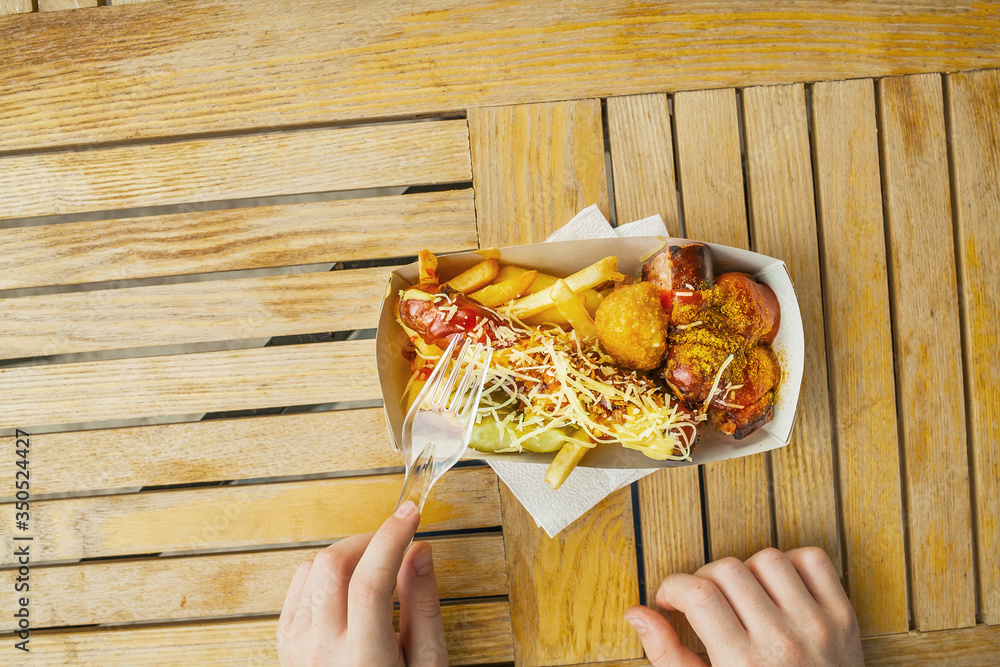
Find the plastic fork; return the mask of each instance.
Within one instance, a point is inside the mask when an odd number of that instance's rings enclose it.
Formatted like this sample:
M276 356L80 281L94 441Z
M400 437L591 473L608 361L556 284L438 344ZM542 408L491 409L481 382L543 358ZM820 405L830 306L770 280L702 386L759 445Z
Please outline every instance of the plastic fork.
M460 337L455 337L448 345L404 420L402 435L402 442L407 469L403 487L397 507L409 498L422 510L430 489L445 472L456 464L468 444L493 351L491 347L465 339L457 356L452 359Z

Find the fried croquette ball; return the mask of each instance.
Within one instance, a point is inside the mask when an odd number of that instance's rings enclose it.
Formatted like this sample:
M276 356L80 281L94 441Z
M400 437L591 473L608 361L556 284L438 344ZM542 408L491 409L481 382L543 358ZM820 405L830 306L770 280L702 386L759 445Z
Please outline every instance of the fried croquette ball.
M596 311L595 324L598 338L605 351L621 365L634 370L651 370L659 366L667 349L666 340L668 325L668 317L661 304L659 295L655 287L646 281L635 284L621 286L609 294L602 302Z

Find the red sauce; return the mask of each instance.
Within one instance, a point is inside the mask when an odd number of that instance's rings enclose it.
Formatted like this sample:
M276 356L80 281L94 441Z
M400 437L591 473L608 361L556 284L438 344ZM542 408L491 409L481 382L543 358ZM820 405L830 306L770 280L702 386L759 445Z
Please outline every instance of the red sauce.
M421 299L405 299L400 302L399 309L400 318L404 325L416 332L429 344L445 347L453 336L474 331L482 320L488 322L482 329L483 334L478 342L490 342L496 339L495 327L500 324L500 319L481 305L459 293L452 293L449 298L443 294L437 294L433 300ZM456 306L454 314L450 316L452 305Z

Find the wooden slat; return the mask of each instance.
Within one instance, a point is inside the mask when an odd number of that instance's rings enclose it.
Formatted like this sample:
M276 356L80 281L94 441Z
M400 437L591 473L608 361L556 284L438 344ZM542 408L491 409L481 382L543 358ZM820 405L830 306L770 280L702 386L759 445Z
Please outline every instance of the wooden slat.
M667 96L662 94L608 97L607 108L616 211L619 225L660 213L670 234L677 237L680 233L678 217L677 192L670 116Z
M596 203L604 214L608 215L605 162L589 158L603 154L601 109L597 99L585 103L525 105L470 110L468 119L472 154L478 223L481 247L500 247L542 241L585 207Z
M402 465L402 455L392 451L382 408L232 419L217 419L201 422L31 435L30 462L33 495L56 493L78 493L96 490L364 470ZM114 464L109 466L105 453L114 452ZM12 498L14 489L7 487L3 493Z
M970 453L973 470L973 502L975 515L980 613L985 623L1000 624L1000 557L996 547L1000 542L1000 447L1000 372L996 363L1000 355L1000 298L996 286L1000 284L1000 212L1000 121L1000 71L950 75L948 96L954 188L954 210L962 303Z
M886 265L874 93L871 80L815 84L812 97L819 226L824 267L823 287L831 380L834 433L839 452L840 495L844 546L843 563L848 593L855 607L863 636L904 631L908 628L899 458Z
M972 628L926 633L915 632L866 638L862 642L866 666L871 667L910 667L914 665L935 665L951 667L982 667L995 664L1000 651L1000 628L982 625Z
M18 185L0 191L0 219L279 195L298 194L323 191L467 181L471 178L467 129L464 121L442 121L274 133L67 152L57 152L0 158L0 166L7 182Z
M31 633L31 665L62 667L69 664L95 667L147 665L151 666L189 664L194 655L199 665L215 667L260 667L277 664L278 660L275 638L277 618L268 618L193 624L178 624L144 627L129 626L61 632ZM513 643L511 634L509 605L504 601L441 606L451 664L461 665L501 663L513 661Z
M40 12L65 10L98 6L98 0L38 0L38 11Z
M866 666L871 667L910 667L914 665L935 665L945 667L982 667L995 664L995 658L1000 652L1000 628L982 625L972 628L926 633L914 632L863 638L862 643ZM573 667L647 667L651 664L646 657L641 659L595 663ZM706 655L700 655L707 664L711 664Z
M1000 21L995 1L958 5L950 0L934 0L905 8L860 0L835 0L777 7L772 3L710 1L696 6L565 0L550 2L468 3L444 10L436 0L418 0L373 13L355 3L301 0L293 10L268 0L242 2L149 3L141 11L109 10L82 13L71 21L52 12L33 20L8 19L0 29L0 59L7 73L0 91L6 103L0 113L0 150L328 122L337 120L429 113L483 106L644 93L989 67L1000 63Z
M476 248L477 239L472 189L462 190L324 202L233 209L13 228L0 232L0 253L7 269L0 276L0 289L97 282L193 273L408 256L426 247L437 253Z
M960 320L953 239L943 92L940 74L886 78L879 83L884 195L892 285L894 350L906 486L913 620L917 630L929 631L974 626L976 610L969 483L968 449L966 436Z
M277 660L274 637L276 619L254 620L216 622L209 624L111 628L66 632L39 632L31 635L32 664L60 666L68 664L91 665L171 665L183 663L196 651L203 665L271 665ZM1000 629L980 624L974 628L930 633L909 633L866 638L862 641L867 666L906 667L917 664L931 664L952 667L978 667L991 664L1000 647ZM509 632L509 609L503 601L464 605L445 605L442 609L450 657L453 664L474 664L512 661L513 655ZM647 667L650 662L644 658L586 664L577 667Z
M630 494L628 489L615 492L552 540L539 528L509 490L502 485L502 505L516 660L524 664L570 664L581 661L637 657L642 651L636 635L621 615L623 609L638 602L637 570ZM469 118L481 245L538 242L582 207L598 201L606 211L607 192L603 176L604 157L599 102L593 99L526 108L469 110Z
M374 341L366 340L124 359L0 369L0 428L20 427L30 431L32 426L271 407L381 398L375 370Z
M376 529L393 510L402 486L402 474L307 481L203 488L32 502L33 565L70 559L264 545L335 539ZM477 466L453 470L435 485L424 509L421 526L427 531L491 527L500 523L497 477L488 467ZM4 518L0 532L7 540L13 528L14 504L0 506ZM0 565L11 565L13 556L4 556Z
M724 90L678 93L674 99L678 167L687 237L743 248L748 247L748 239L735 90ZM771 545L771 527L766 459L761 453L723 462L708 464L704 467L707 500L710 559L730 556L745 559L757 551Z
M619 222L628 222L657 213L661 215L671 235L680 235L671 125L666 96L661 94L608 98L607 104L614 182L615 204ZM692 573L704 564L704 554L699 476L695 466L660 470L638 481L643 560L646 584L646 604L655 607L655 594L663 578L674 572ZM670 619L688 646L698 650L704 649L682 613L669 612Z
M646 605L656 609L656 593L663 579L670 574L678 572L693 573L705 563L699 475L695 466L659 470L641 479L638 483L643 559L646 588ZM681 612L673 611L665 613L685 644L696 651L704 651L702 643Z
M29 13L33 11L32 2L31 0L0 0L0 16L10 14Z
M750 225L756 251L785 261L795 286L802 319L805 344L805 361L796 422L790 445L770 453L774 499L777 547L783 550L812 545L824 548L840 571L840 541L838 531L823 311L807 112L803 85L748 88L742 94L746 140Z
M0 358L14 358L89 351L376 328L380 305L385 295L388 267L137 287L109 290L98 290L0 300Z
M123 623L173 620L269 613L279 614L290 581L300 563L314 558L320 547L163 559L89 563L77 565L31 568L31 582L38 591L59 591L59 595L39 595L32 599L31 618L34 629L103 623ZM436 575L441 599L507 595L507 588L502 535L497 533L437 539L432 541ZM0 604L3 615L3 632L13 631L16 625L10 621L17 607L16 597L8 596ZM15 569L0 571L0 579L12 591L18 574Z

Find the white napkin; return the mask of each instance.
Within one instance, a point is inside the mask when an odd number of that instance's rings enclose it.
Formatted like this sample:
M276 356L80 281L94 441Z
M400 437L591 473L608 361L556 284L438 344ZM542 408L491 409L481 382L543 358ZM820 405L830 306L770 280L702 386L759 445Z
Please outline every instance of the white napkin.
M543 480L548 464L489 461L490 465L531 515L535 522L552 538L610 494L653 472L656 469L606 469L577 467L558 490L554 490ZM661 217L656 215L613 228L595 204L581 211L563 227L547 238L546 242L629 236L669 236Z

